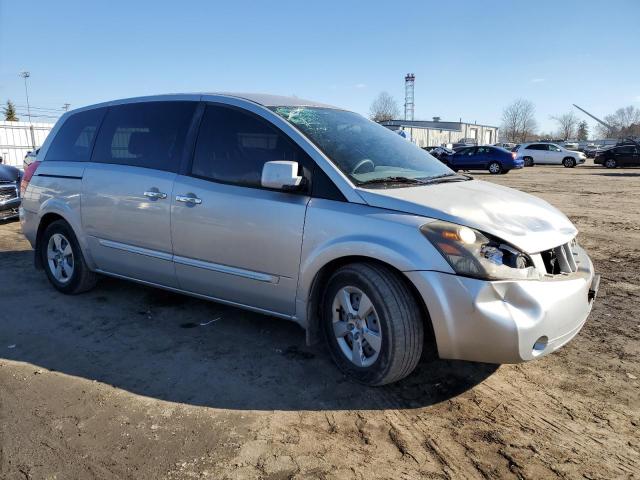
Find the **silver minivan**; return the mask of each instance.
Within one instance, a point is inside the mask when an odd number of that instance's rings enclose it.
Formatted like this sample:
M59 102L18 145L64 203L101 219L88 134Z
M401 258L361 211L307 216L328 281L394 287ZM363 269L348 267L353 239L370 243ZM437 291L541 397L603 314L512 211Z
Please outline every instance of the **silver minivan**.
M536 197L456 173L407 140L351 111L296 98L246 94L183 94L112 101L66 113L55 126L22 179L23 198L20 213L23 232L34 247L36 267L43 268L55 289L71 295L93 288L100 273L296 321L306 332L309 345L324 337L337 366L357 380L370 386L399 381L413 370L424 352L444 358L499 363L521 362L546 355L564 345L580 331L591 309L599 279L587 254L576 242L577 230L564 214Z

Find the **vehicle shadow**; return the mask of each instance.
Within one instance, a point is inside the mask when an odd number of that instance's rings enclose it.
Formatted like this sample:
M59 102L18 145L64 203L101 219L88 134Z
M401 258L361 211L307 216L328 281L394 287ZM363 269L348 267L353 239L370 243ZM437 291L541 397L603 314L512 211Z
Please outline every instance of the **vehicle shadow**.
M595 175L603 176L616 177L640 177L640 172L637 173L633 172L609 172L607 173L595 173Z
M110 385L137 394L163 400L217 408L263 410L322 410L412 408L428 406L454 397L478 384L497 370L497 365L423 359L414 373L404 380L386 387L368 388L350 381L337 370L324 347L305 347L305 333L294 323L114 279L104 278L92 292L75 296L63 296L49 285L43 272L34 270L31 251L0 253L0 269L10 280L0 291L0 358L30 363L34 366Z

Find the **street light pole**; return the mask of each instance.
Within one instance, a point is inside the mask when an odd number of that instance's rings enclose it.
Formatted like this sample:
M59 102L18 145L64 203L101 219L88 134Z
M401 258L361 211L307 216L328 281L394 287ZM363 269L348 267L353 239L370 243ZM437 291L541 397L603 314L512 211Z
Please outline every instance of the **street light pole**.
M27 112L29 120L30 124L31 123L31 119L30 108L28 92L27 80L30 76L30 72L28 71L24 71L20 73L20 75L24 80L25 87L25 91L27 106Z
M25 90L27 106L27 112L29 120L30 128L30 132L32 147L34 150L36 147L34 130L31 119L29 99L28 92L27 80L30 76L30 72L24 71L19 74L23 77L25 85Z

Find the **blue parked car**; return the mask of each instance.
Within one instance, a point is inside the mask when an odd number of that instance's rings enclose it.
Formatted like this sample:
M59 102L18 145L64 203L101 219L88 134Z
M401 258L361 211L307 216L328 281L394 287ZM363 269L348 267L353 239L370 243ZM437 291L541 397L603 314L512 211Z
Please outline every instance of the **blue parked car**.
M500 147L490 146L473 146L465 148L445 157L440 157L441 161L446 164L455 171L460 170L487 170L492 174L505 174L513 169L524 168L524 161L521 159L516 159L516 153L512 152Z

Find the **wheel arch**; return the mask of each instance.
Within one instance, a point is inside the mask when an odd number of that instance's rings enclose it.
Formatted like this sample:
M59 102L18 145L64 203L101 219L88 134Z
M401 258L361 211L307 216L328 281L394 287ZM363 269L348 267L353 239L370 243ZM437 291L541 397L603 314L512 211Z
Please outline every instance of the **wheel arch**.
M417 302L421 311L425 330L425 342L431 341L437 350L435 336L428 308L417 288L403 272L395 266L382 260L364 255L347 255L333 259L321 267L315 274L305 300L306 312L306 338L308 346L318 343L321 338L320 322L322 301L326 284L333 273L343 266L354 263L366 263L378 265L386 268L397 274L409 290Z

